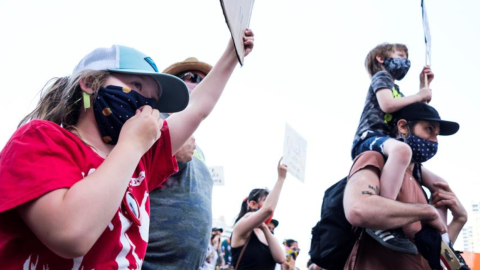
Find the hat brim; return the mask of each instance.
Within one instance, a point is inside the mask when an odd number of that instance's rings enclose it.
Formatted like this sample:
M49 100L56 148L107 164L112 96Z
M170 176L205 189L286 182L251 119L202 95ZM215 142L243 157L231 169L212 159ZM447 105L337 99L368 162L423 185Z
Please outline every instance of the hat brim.
M175 75L179 74L179 73L188 71L195 70L199 71L205 74L208 74L212 68L212 66L206 63L202 62L180 62L172 65L166 68L163 72L168 74Z
M446 136L452 135L459 131L459 124L455 122L442 120L430 118L424 118L420 120L422 120L436 122L438 121L440 130L439 135Z
M130 69L109 69L108 71L120 73L143 75L147 75L152 77L161 85L162 89L162 93L159 99L154 108L164 113L171 113L178 112L184 110L187 106L189 102L189 94L188 89L185 83L180 79L172 75L168 74L153 72L142 71Z

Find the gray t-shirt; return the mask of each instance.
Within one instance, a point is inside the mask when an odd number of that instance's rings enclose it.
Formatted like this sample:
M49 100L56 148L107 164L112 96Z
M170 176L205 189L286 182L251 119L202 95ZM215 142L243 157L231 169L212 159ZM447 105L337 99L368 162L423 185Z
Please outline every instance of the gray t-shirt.
M364 107L357 130L355 134L353 148L354 148L359 141L363 133L367 131L371 131L374 134L381 136L389 136L390 128L387 123L391 119L391 115L383 112L380 107L376 95L376 90L387 88L391 90L394 98L397 98L405 96L400 92L398 85L395 84L390 74L386 71L377 72L372 78L372 81L367 94Z
M208 168L204 162L204 156L201 150L197 146L192 161L185 163L179 163L179 172L171 176L166 182L164 187L155 190L150 193L150 212L151 219L150 227L149 242L144 263L142 269L151 270L156 269L169 270L188 269L197 270L203 264L210 238L212 223L211 201L213 182Z

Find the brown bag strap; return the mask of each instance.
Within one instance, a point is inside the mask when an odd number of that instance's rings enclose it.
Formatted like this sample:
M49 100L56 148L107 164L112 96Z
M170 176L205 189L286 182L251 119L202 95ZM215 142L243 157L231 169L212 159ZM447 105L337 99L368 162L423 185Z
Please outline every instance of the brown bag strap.
M251 233L245 244L243 248L242 249L241 254L240 252L239 258L234 269L238 269L238 267L240 264L240 262L244 253L245 249L246 251L246 246L247 246L250 240L251 236ZM252 229L252 233L256 233L253 231Z

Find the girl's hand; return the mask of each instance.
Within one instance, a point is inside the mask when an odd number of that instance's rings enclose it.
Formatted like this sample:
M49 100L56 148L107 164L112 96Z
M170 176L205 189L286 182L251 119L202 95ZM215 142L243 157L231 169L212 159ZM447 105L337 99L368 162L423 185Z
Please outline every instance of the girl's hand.
M433 185L440 188L434 192L431 197L431 204L437 208L439 207L446 206L452 213L454 219L465 224L467 220L468 215L465 209L458 199L455 194L450 188L448 184L440 182L435 183Z
M244 43L245 55L246 56L253 50L254 44L254 35L252 30L250 29L246 29L244 35L243 39Z
M133 145L143 154L148 151L153 144L160 138L161 134L160 129L163 123L163 119L161 119L159 111L149 106L143 106L137 110L135 115L125 122L121 130L119 138L119 143L125 141Z
M287 170L287 165L281 163L281 162L283 158L283 156L279 161L277 171L278 169L278 175L279 179L284 179L286 178Z

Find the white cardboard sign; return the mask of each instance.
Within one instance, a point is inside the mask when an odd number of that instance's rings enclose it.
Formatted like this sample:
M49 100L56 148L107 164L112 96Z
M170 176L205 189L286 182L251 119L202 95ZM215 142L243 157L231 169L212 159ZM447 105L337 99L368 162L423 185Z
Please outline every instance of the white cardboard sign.
M307 145L307 141L302 137L292 128L286 123L284 146L283 153L283 158L282 163L288 165L288 171L294 176L301 181L304 182L305 177L306 155Z
M225 19L231 34L239 63L243 66L245 53L243 39L245 30L249 27L254 1L255 0L220 0Z
M225 186L225 183L224 170L223 166L210 166L209 169L210 173L212 177L214 186Z

